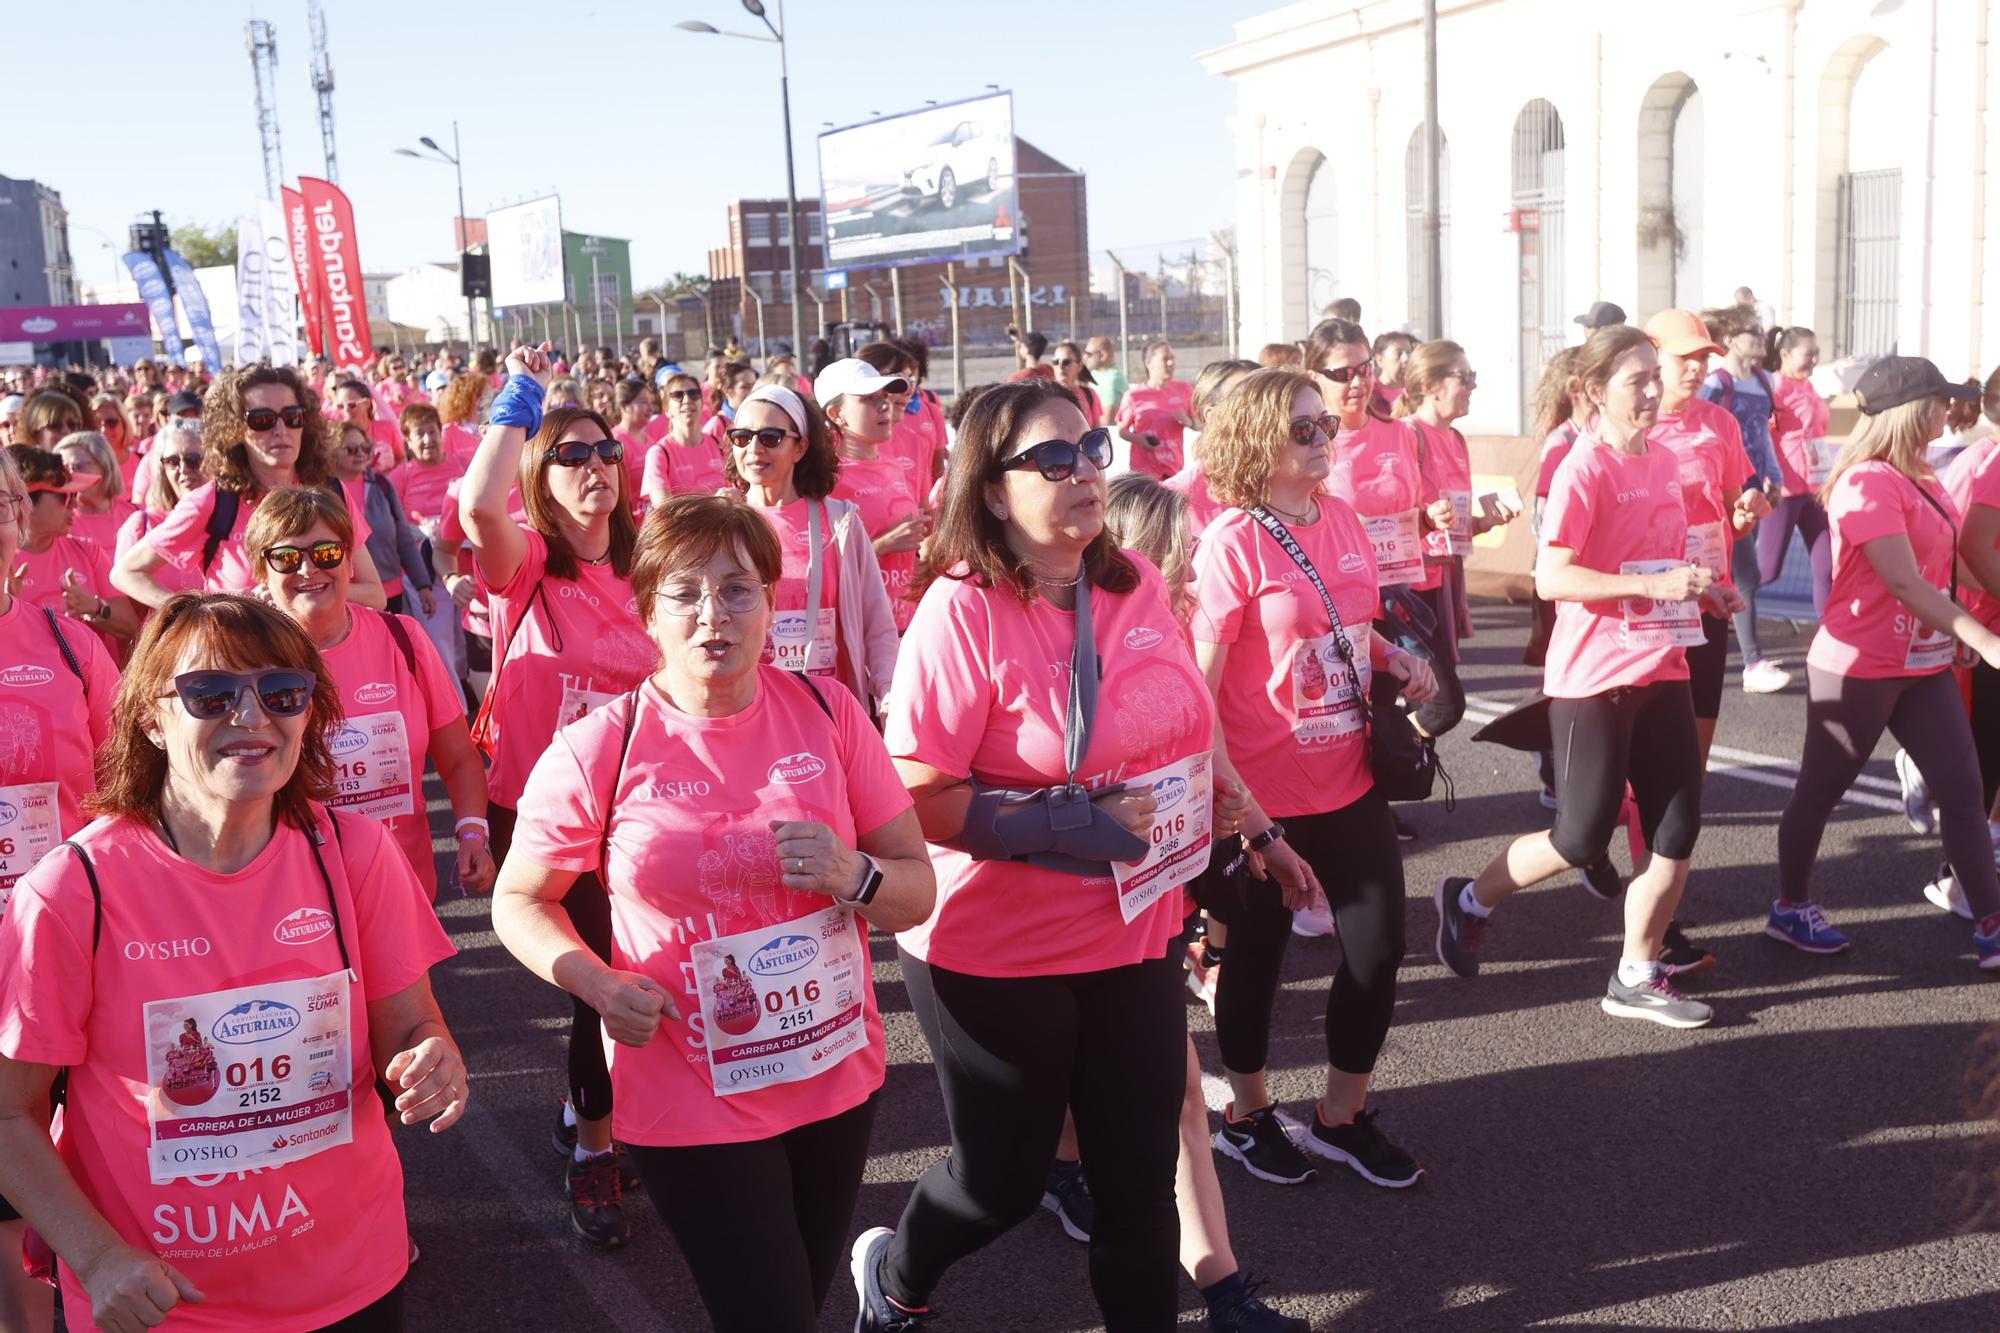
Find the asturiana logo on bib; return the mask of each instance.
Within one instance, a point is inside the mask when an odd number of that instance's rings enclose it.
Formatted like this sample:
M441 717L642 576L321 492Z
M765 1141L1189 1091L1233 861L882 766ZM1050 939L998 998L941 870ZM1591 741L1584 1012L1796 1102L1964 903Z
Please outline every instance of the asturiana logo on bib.
M274 928L273 936L277 943L298 946L309 944L332 933L335 928L332 917L326 910L313 907L301 907L282 919Z
M18 819L20 813L19 806L0 798L0 828L4 828L12 824Z
M1365 563L1364 559L1358 552L1348 551L1340 556L1337 563L1339 570L1344 573L1352 574L1361 572Z
M769 780L780 784L794 785L812 780L826 772L826 762L808 751L780 758L773 764L768 774Z
M390 682L371 682L356 690L353 697L357 703L372 705L389 701L396 697L396 687Z
M276 1039L288 1035L301 1024L300 1014L291 1006L274 1000L252 999L233 1007L217 1018L211 1028L214 1039L228 1044L245 1045Z
M767 977L784 975L797 971L813 962L818 956L819 944L805 935L791 934L773 939L754 953L748 963L749 971L756 975Z
M1130 630L1124 637L1125 646L1136 651L1150 649L1163 641L1163 635L1152 627L1142 626Z
M1152 791L1157 811L1162 812L1170 809L1177 804L1186 796L1189 785L1188 780L1176 774L1162 779L1154 784Z
M54 678L53 671L45 667L30 665L17 665L0 672L0 684L16 687L30 688L49 684Z
M345 756L363 749L368 745L369 739L366 733L350 724L343 724L329 739L329 749L334 756Z

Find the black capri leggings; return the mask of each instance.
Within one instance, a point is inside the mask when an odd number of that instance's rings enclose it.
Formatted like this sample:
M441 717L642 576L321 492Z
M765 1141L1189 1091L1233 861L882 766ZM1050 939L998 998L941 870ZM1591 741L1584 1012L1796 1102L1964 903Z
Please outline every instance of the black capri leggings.
M1549 700L1558 808L1550 839L1556 851L1572 866L1584 866L1607 852L1629 781L1635 799L1647 848L1670 861L1690 858L1700 831L1701 772L1693 706L1687 681L1658 681L1646 686L1616 689L1586 698Z
M1981 777L1984 808L1990 812L2000 791L2000 672L1989 666L1982 659L1971 669L1970 722Z
M1171 948L1160 958L1095 972L1008 978L978 977L929 965L898 949L909 998L932 1052L952 1134L951 1155L923 1173L904 1211L881 1268L886 1293L904 1305L924 1306L948 1268L1032 1215L1039 1203L1068 1107L1074 1116L1083 1168L1096 1208L1089 1250L1090 1279L1108 1333L1152 1333L1173 1327L1178 1307L1178 1223L1174 1195L1180 1106L1185 1092L1186 1048L1181 952Z
M1729 620L1703 612L1701 618L1705 639L1704 644L1688 647L1685 654L1690 675L1689 686L1694 715L1697 720L1715 721L1719 718L1725 678L1730 626Z
M1288 842L1319 876L1338 927L1343 957L1327 993L1324 1026L1328 1063L1345 1073L1371 1073L1392 1021L1398 972L1405 952L1405 879L1388 804L1374 789L1351 804L1326 814L1283 817ZM1217 980L1215 1014L1219 1045L1226 1069L1244 1075L1266 1067L1273 1006L1292 919L1275 881L1244 878L1239 894L1221 894L1214 915L1228 926L1227 962Z
M611 1115L612 1091L600 1016L581 999L572 996L572 1017L568 1047L568 1069L571 1105L580 1119L601 1120ZM580 874L562 902L579 936L596 956L608 963L611 959L612 929L608 896L597 873ZM489 801L490 849L497 866L503 864L509 850L518 815L515 810Z
M676 1147L628 1145L627 1152L692 1273L713 1329L721 1333L815 1333L820 1309L841 1267L866 1162L876 1101L873 1095L855 1108L769 1138L746 1142Z

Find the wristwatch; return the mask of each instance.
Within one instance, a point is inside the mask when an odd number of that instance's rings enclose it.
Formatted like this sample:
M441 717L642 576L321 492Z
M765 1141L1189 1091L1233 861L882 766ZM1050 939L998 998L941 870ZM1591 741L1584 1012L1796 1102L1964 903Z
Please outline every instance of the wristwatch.
M1286 830L1282 824L1274 820L1270 827L1261 833L1245 840L1245 845L1248 850L1254 852L1260 851L1286 836Z
M864 906L872 903L884 880L884 873L879 863L865 852L857 852L863 863L864 871L858 891L846 902L856 906Z

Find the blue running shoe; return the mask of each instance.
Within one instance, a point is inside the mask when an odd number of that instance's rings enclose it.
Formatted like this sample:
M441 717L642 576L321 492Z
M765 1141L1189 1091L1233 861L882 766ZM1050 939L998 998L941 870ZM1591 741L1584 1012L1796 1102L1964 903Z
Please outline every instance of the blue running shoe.
M891 1228L877 1227L864 1232L854 1243L851 1254L851 1269L857 1289L859 1312L854 1327L855 1333L916 1333L932 1316L931 1310L908 1310L896 1304L881 1288L880 1271L883 1255L894 1234Z
M2000 970L2000 927L1991 934L1983 934L1975 930L1974 938L1979 967L1984 970Z
M1789 944L1804 952L1819 955L1828 955L1845 951L1850 945L1848 938L1832 927L1817 904L1807 901L1794 908L1787 908L1776 902L1772 906L1764 931L1767 936Z

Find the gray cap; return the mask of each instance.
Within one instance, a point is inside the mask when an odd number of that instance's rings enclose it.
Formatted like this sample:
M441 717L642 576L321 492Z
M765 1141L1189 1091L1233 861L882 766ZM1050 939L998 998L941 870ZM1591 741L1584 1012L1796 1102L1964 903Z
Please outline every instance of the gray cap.
M1627 316L1622 307L1610 302L1599 301L1593 304L1585 313L1574 318L1573 322L1586 328L1593 329L1622 325L1627 322Z

